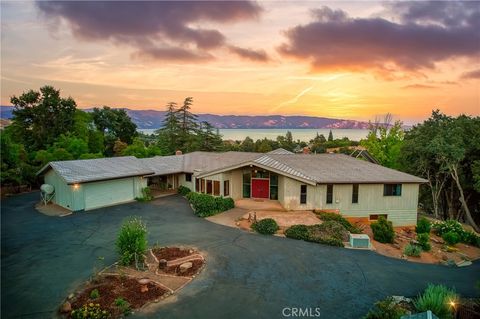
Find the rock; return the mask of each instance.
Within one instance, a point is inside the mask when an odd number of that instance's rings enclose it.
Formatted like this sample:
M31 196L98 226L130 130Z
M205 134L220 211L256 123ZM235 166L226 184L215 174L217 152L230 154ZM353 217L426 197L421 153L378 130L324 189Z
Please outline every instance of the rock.
M68 299L73 299L74 298L74 294L72 292L68 297Z
M401 249L401 246L399 244L395 243L394 242L393 247L395 247L397 249Z
M179 266L179 269L180 273L183 273L187 271L193 267L193 263L191 262L187 262L182 264Z
M147 292L149 290L147 285L142 285L140 288L140 292L143 293Z
M461 261L457 263L456 262L457 267L464 267L472 265L472 262L467 260L462 260L464 261Z
M444 254L441 255L442 260L447 261L448 260L448 256Z
M451 267L456 266L456 262L454 260L450 259L442 263L445 265Z
M439 244L443 244L444 243L443 240L437 239L433 237L431 237L431 240L436 243Z
M165 269L167 266L167 262L168 264L167 260L163 259L160 259L159 262L159 269Z
M412 301L413 300L404 296L392 296L392 298L395 304L398 304L402 302L407 303L411 303Z
M191 249L187 252L189 252L189 254L193 254L194 251Z
M72 309L71 303L67 301L66 302L62 304L61 309L60 308L61 313L67 313L71 311Z
M147 285L150 281L150 279L146 278L141 278L143 279L139 279L138 282L142 285Z

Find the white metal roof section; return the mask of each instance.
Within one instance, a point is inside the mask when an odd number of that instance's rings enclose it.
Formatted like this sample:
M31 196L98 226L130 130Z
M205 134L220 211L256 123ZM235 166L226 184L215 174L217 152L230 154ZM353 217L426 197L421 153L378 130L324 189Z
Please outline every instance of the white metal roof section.
M147 168L135 157L131 156L125 157L117 157L81 160L59 161L51 162L42 168L37 174L40 174L50 167L56 171L68 184L88 182L134 176L149 175L154 173L153 171Z
M253 162L264 166L269 167L277 171L296 177L314 182L315 180L298 170L280 161L282 157L287 154L279 155L280 158L278 160L271 157L271 155L265 155L261 157L254 160Z
M295 153L289 151L282 148L278 148L274 150L267 153L265 154L280 155L290 155Z

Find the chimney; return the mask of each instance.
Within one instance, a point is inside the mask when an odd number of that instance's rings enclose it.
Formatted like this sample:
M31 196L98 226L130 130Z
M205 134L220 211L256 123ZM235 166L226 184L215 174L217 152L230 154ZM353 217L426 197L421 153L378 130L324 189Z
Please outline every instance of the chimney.
M308 147L304 147L303 150L303 154L310 154L310 149Z
M177 150L175 153L175 155L182 155L182 151L181 150Z

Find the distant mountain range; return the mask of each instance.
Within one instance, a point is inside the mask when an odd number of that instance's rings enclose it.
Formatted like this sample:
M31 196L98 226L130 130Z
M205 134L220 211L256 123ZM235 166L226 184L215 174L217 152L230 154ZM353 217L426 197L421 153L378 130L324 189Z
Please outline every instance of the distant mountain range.
M368 123L360 121L308 116L293 116L271 115L261 116L229 115L200 114L198 116L199 121L207 121L215 127L222 129L266 129L270 128L281 129L307 129L305 128L320 129L368 129ZM140 129L156 129L161 127L165 115L165 111L149 110L133 110L126 108L125 109L132 120ZM2 119L11 119L13 106L0 106L0 115ZM91 109L85 109L86 112L91 111Z

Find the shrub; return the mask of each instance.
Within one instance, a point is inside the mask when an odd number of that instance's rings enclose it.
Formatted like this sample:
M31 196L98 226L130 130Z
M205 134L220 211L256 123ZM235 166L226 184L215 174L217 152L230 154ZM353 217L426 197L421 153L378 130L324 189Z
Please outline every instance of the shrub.
M146 226L140 218L135 217L131 217L125 220L121 228L116 242L117 250L120 256L120 260L123 265L131 265L135 261L143 261L143 255L145 254L147 247L147 239L146 241L147 230Z
M230 209L235 207L234 201L230 198L216 197L210 195L193 192L191 192L186 195L187 200L190 202L193 207L195 214L200 217L205 217L212 216L216 214Z
M383 300L376 302L374 308L371 309L363 319L399 319L408 312L405 309L394 301L392 297L389 297Z
M294 225L290 227L285 231L285 236L288 238L303 240L308 241L309 239L309 230L308 226L304 225Z
M454 245L461 241L460 240L461 238L459 234L454 231L450 231L445 233L442 235L442 238L447 244L452 246L453 245Z
M455 301L458 297L454 290L448 288L442 285L434 285L430 284L425 290L414 302L416 310L420 312L424 312L430 310L437 316L441 319L447 319L452 318L453 309L450 305L450 302Z
M374 239L382 243L393 243L395 235L395 233L391 222L386 220L386 218L382 216L380 216L377 222L374 222L370 225L373 233Z
M436 234L440 236L442 236L446 233L450 232L454 232L458 234L459 235L463 233L464 231L462 226L458 221L452 220L447 220L447 221L435 223L433 224L433 228Z
M114 303L119 309L124 316L128 316L131 312L130 304L125 300L123 298L119 297L120 298L116 298Z
M327 212L317 212L316 215L323 221L333 221L331 220L338 222L343 225L345 229L351 233L358 234L362 232L357 226L353 225L347 220L342 216L340 214Z
M423 217L419 219L417 223L416 230L417 234L428 233L430 233L431 228L431 224L429 220L427 218Z
M417 257L419 257L421 254L422 248L419 246L414 244L408 243L404 248L404 254L408 256Z
M82 306L81 308L72 310L70 314L71 318L74 319L106 319L110 317L110 314L105 310L101 309L99 304L97 304L89 303Z
M267 235L271 235L275 233L279 229L278 225L275 220L270 218L266 218L258 221L252 224L252 229L261 234Z
M185 196L191 192L190 188L186 187L181 185L181 186L178 187L178 193L183 196Z
M480 247L480 236L476 235L473 231L464 231L461 235L461 242L468 244L473 246Z
M96 299L100 297L100 295L98 289L93 289L90 293L90 299Z
M344 226L338 222L333 220L329 220L331 221L326 221L319 225L308 226L308 240L312 242L320 243L332 246L344 247L343 241L348 240L348 233Z
M430 241L430 237L429 233L420 233L418 234L417 235L417 240L419 243L419 244L424 251L429 251L431 250L431 246L429 242Z
M143 202L152 200L153 198L152 194L151 196L151 191L149 187L145 187L141 189L142 195L142 197L137 197L136 200L139 201Z

